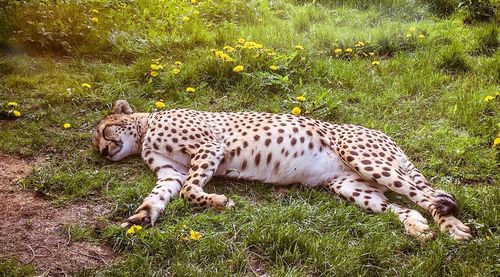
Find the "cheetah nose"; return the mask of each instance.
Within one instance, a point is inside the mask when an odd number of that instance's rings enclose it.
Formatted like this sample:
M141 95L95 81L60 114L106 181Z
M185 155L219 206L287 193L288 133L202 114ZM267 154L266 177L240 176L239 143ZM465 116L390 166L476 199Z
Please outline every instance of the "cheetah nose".
M108 156L109 154L109 150L107 145L106 147L101 150L101 154L105 156Z

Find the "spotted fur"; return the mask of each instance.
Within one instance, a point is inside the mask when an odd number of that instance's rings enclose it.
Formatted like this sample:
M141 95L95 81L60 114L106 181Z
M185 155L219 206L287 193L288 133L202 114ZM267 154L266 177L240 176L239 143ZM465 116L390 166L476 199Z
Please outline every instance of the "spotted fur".
M154 224L171 198L178 194L190 204L203 207L211 207L221 210L234 204L224 195L205 193L203 187L214 176L223 176L281 184L300 183L309 186L323 186L346 200L374 213L395 212L409 234L425 241L433 237L426 220L419 212L392 203L383 195L387 189L405 196L424 209L430 212L442 230L450 233L455 239L464 240L471 238L469 228L456 218L457 206L455 198L446 192L433 189L424 177L391 138L381 132L354 125L339 125L287 114L279 114L244 112L234 113L218 113L179 109L150 113L134 113L126 101L118 100L113 107L113 114L104 119L97 128L94 144L103 155L114 161L138 153L158 177L156 185L136 211L123 225L136 224Z

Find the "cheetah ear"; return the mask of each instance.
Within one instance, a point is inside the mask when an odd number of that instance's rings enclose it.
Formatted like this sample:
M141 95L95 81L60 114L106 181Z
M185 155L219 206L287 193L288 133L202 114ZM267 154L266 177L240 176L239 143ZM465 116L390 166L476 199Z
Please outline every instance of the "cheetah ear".
M133 112L132 108L130 106L126 100L116 100L118 101L114 102L112 109L112 113L115 114L132 114Z

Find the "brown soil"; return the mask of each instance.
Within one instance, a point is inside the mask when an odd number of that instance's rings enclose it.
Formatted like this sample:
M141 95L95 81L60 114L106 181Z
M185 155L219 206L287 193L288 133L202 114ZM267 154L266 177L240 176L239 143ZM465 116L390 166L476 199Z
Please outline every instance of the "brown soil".
M29 174L34 166L34 162L21 159L0 153L0 196L2 208L0 214L0 259L11 258L17 259L20 263L33 265L37 272L46 275L65 275L86 268L94 268L112 262L114 255L112 248L107 245L85 242L71 242L71 233L66 226L76 223L99 230L103 223L99 226L97 218L107 218L110 212L109 205L101 200L93 200L68 204L59 208L54 207L47 201L30 192L20 190L15 184L19 179Z

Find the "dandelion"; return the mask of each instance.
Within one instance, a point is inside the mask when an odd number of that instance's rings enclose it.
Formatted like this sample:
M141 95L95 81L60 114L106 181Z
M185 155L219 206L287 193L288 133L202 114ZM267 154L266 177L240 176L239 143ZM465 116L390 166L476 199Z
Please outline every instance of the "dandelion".
M277 70L277 66L276 65L272 65L268 67L272 70Z
M296 100L303 102L307 99L303 96L298 96L297 95Z
M411 33L407 33L406 36L408 38L412 37L412 34Z
M258 43L253 46L257 49L262 49L263 47L263 45L262 44L258 44Z
M12 113L15 117L20 117L21 115L21 113L19 111L15 110L13 110Z
M342 53L344 51L342 49L338 48L336 50L335 48L335 53L338 54Z
M500 144L500 137L499 137L495 138L495 139L493 143L493 147L494 147L499 144Z
M369 52L369 56L374 56L375 54L375 52Z
M8 101L7 106L12 108L14 107L17 107L18 105L18 103L14 102L9 102Z
M352 53L353 51L353 49L351 48L347 48L345 51L348 53Z
M378 61L372 61L372 63L371 64L375 66L379 65L381 63Z
M184 21L188 21L191 19L187 16L185 16L181 19Z
M158 70L161 68L156 64L151 64L151 66L150 66L152 70Z
M165 108L166 105L165 104L163 101L157 101L155 104L155 106L157 109L161 109Z
M216 55L214 56L220 57L225 54L221 51L219 50L214 53Z
M94 13L98 13L100 12L96 9L95 9L90 10Z
M410 29L409 27L409 31L413 33L414 31L415 33L416 29L415 27L411 27Z
M82 86L83 87L89 89L91 88L91 85L87 83L83 83Z
M186 92L190 93L195 92L195 88L191 87L187 87L186 90Z
M158 71L154 71L154 70L150 72L150 75L153 77L157 77L158 75Z
M182 62L178 61L175 61L174 65L177 66L182 66Z
M294 107L292 110L292 114L295 115L299 115L301 113L301 109L298 107Z
M239 65L233 68L234 73L235 72L240 72L244 70L244 66L240 65Z
M197 0L191 0L192 5L193 4L196 4L197 2Z
M64 129L67 129L71 128L71 124L69 123L64 123L63 126Z
M235 50L236 49L230 46L225 46L222 48L228 52L234 52Z
M97 23L98 23L99 19L95 17L92 17L91 20L92 22Z
M234 61L229 55L225 54L224 53L221 57L224 61L228 62L232 62Z
M297 45L293 48L300 50L304 50L304 47L301 45Z
M203 234L197 231L191 230L190 231L190 238L191 240L195 240L197 241L201 239L203 235L201 235Z
M172 74L176 75L180 73L180 70L178 68L174 68L172 71Z
M239 38L238 41L238 43L243 44L247 41L246 40L242 38Z
M488 102L494 99L495 97L489 95L484 98L484 102Z
M142 231L142 226L138 225L133 225L127 230L127 234L133 234L138 233L141 229Z
M419 35L418 36L419 39L424 39L425 37L425 35L421 34Z

